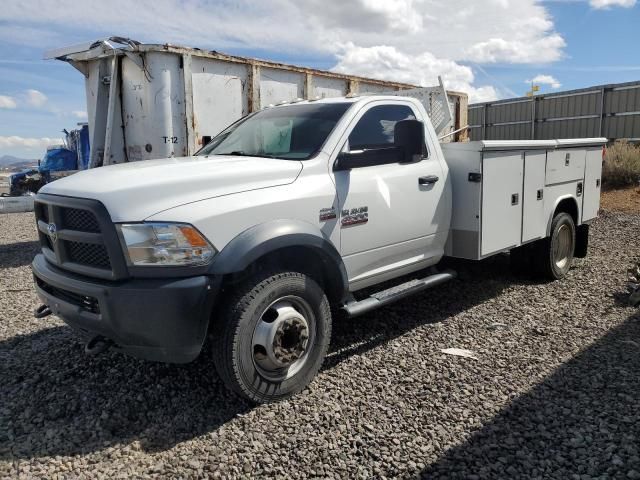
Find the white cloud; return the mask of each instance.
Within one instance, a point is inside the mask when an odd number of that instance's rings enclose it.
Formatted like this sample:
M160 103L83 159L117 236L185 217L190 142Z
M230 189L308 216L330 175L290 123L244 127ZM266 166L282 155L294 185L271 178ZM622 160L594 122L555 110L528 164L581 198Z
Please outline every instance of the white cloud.
M494 63L499 62L518 63L522 64L544 62L544 63L558 61L562 56L562 50L566 45L564 39L557 33L537 39L531 43L525 40L515 40L509 41L502 38L493 38L487 41L478 43L469 48L467 52L469 59L473 60L480 63Z
M32 89L28 89L21 93L15 97L0 95L0 108L10 109L14 109L19 106L25 105L37 108L41 108L45 106L48 100L48 98L40 91Z
M25 91L25 98L27 105L37 108L41 108L47 103L48 99L43 93L37 90L33 89L29 89Z
M76 117L78 119L87 119L88 117L88 115L86 111L79 110L75 110L71 112L72 116Z
M493 86L487 85L489 86L475 87L471 87L466 90L462 90L469 94L469 103L477 103L488 102L496 100L503 97L505 95L500 94L497 89Z
M589 3L592 8L597 9L608 9L612 7L617 7L632 8L637 4L636 0L590 0Z
M9 96L0 95L0 108L9 109L15 109L17 105L17 104L14 98Z
M347 44L339 55L339 61L334 70L342 73L357 72L361 75L369 77L423 85L434 85L438 83L438 76L441 75L448 89L466 92L470 95L470 102L478 102L494 100L499 96L493 86L473 87L474 75L472 69L450 60L436 58L433 54L426 52L416 56L410 56L399 51L393 46L358 47L352 44Z
M556 78L550 75L546 75L540 74L529 80L525 80L525 84L538 84L549 85L551 88L556 89L560 88L562 85Z
M45 150L50 145L63 143L61 138L49 138L45 137L39 138L28 138L17 136L0 136L0 148L20 148L32 150Z
M423 78L431 81L437 72L478 98L498 94L489 86L475 85L472 71L464 66L465 62L488 63L542 63L555 61L563 57L565 41L555 30L551 16L540 0L354 0L339 2L320 0L273 0L258 2L251 0L140 0L134 4L126 0L95 2L27 0L21 2L8 2L0 11L0 22L6 25L0 29L0 41L16 44L12 33L29 31L29 43L63 47L53 39L65 36L67 44L107 37L115 33L148 42L167 42L221 50L241 47L277 51L294 59L298 55L336 58L339 71L350 68L349 73L373 75L396 79ZM366 53L373 64L357 61L354 56L355 51ZM387 64L400 68L395 75ZM68 25L77 26L70 35ZM394 48L393 53L384 53L386 48ZM286 24L286 28L273 28Z

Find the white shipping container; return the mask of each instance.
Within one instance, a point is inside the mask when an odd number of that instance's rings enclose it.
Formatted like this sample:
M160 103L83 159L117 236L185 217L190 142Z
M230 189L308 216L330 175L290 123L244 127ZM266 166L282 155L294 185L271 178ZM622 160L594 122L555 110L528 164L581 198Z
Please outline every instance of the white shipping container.
M378 80L222 54L215 52L169 45L143 44L127 39L113 37L108 40L47 52L46 57L67 61L85 76L92 167L117 163L168 157L192 155L212 137L241 117L270 105L302 99L343 96L347 94L392 92L416 88L406 83ZM448 133L460 127L460 121L466 122L467 95L448 91L448 104L457 105L441 123L440 134ZM436 87L425 91L428 97L444 90ZM465 112L462 119L455 116L456 111ZM438 109L439 121L443 109Z

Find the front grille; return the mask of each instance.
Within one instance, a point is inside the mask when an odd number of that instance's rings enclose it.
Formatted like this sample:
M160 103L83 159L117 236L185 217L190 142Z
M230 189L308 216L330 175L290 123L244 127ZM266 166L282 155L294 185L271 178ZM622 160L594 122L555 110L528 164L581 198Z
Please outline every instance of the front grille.
M45 245L49 250L54 251L54 247L52 242L49 236L45 235L43 235L44 245L45 243L44 247Z
M100 309L98 300L96 298L89 296L77 294L69 291L52 286L41 279L37 277L35 277L36 284L44 291L57 298L68 303L70 303L79 307L88 312L96 314L100 314Z
M102 269L111 269L111 265L108 253L106 249L103 245L66 241L67 254L69 259L69 261L80 264Z
M63 228L79 231L93 233L100 233L100 228L98 222L94 214L88 211L74 208L62 208L62 216Z
M59 268L83 275L111 280L125 278L128 274L125 262L115 228L104 206L96 200L66 197L44 194L39 194L35 203L35 213L37 221L40 241L43 252L48 261Z
M46 204L40 203L35 203L35 207L34 208L37 219L41 220L42 221L47 224L49 223L49 217L48 208Z

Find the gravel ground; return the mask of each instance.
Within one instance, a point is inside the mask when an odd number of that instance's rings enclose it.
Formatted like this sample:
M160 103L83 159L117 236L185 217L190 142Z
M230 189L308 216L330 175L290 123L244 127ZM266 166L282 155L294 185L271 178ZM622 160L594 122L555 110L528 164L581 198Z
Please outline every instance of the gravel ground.
M0 217L0 477L273 477L377 478L381 477L472 478L640 478L640 315L624 303L625 270L640 253L640 214L604 213L593 228L591 256L578 262L564 282L538 283L511 274L505 256L478 263L457 263L460 279L356 320L335 322L333 347L321 373L305 392L286 402L252 408L226 391L213 371L207 352L191 365L179 366L147 363L109 352L93 359L85 356L72 331L54 316L38 321L30 316L36 303L28 265L37 248L32 216L26 213ZM468 348L477 354L477 360L444 355L441 348Z

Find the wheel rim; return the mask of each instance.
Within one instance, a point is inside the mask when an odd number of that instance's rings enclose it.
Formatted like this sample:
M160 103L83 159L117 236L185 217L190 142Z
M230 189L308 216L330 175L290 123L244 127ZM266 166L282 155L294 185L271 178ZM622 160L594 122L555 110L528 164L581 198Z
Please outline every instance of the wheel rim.
M554 255L554 262L559 269L565 269L571 259L573 248L572 241L573 239L571 229L566 223L560 226L557 232L553 255Z
M311 308L307 302L301 298L291 296L281 298L269 305L262 313L254 329L252 340L252 357L255 367L261 375L271 380L281 381L293 376L303 367L307 360L310 348L314 341L315 320Z

